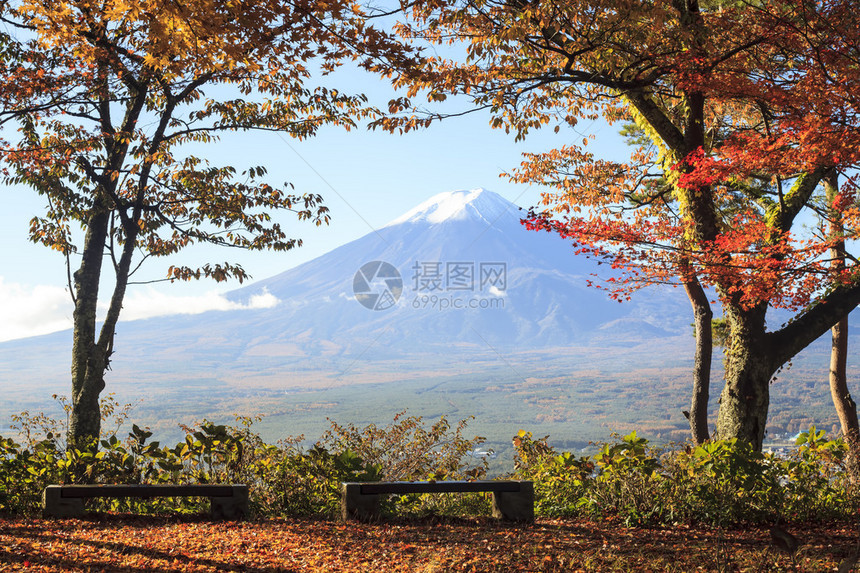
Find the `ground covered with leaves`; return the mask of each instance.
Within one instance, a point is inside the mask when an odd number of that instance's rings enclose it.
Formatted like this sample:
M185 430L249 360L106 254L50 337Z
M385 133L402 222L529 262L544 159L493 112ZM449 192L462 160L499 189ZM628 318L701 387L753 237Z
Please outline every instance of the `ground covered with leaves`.
M626 528L613 521L543 520L527 525L503 523L488 518L397 520L368 524L306 519L263 520L247 522L214 522L185 517L150 517L103 514L82 520L0 519L0 571L241 572L337 571L342 572L393 571L428 572L459 571L679 571L836 571L840 563L855 552L858 538L856 527L843 524L816 524L789 526L803 543L793 557L773 548L768 528L730 529L681 526L660 529Z

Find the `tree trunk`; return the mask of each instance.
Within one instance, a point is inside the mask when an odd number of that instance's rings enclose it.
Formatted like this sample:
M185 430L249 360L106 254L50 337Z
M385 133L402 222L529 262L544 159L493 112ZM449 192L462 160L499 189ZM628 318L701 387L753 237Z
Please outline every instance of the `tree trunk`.
M716 437L720 439L736 438L749 443L760 451L764 439L769 403L769 383L780 364L775 364L765 334L765 316L767 305L761 305L748 311L726 304L725 309L730 328L730 347L726 350L725 371L725 385L721 395L716 432Z
M858 422L857 407L851 396L847 385L846 366L848 347L848 318L844 317L832 329L832 343L829 378L830 391L840 423L843 436L852 445L852 449L858 445L858 438L860 438L860 426Z
M77 293L73 358L73 398L72 419L70 425L70 443L84 444L99 436L101 421L99 396L105 385L104 377L112 353L116 326L119 318L127 286L138 234L136 225L129 218L119 260L114 264L115 279L113 292L98 337L95 341L95 312L99 287L99 275L107 230L106 216L104 231L99 231L101 220L98 216L91 218L85 242L85 260L90 260L86 251L92 246L93 253L98 252L98 271L92 266L83 265L76 275L76 289ZM81 308L80 325L77 317ZM86 306L80 304L81 300L86 301ZM95 242L101 236L101 243ZM92 229L92 245L90 242Z
M692 398L689 415L692 441L697 445L701 444L709 439L708 415L709 388L713 346L713 339L712 322L713 314L706 294L698 280L694 279L685 281L685 289L693 309L696 343L694 360Z
M847 383L848 319L845 315L831 330L832 344L829 377L830 392L840 423L842 433L849 444L851 452L849 462L854 469L858 469L857 449L860 445L860 424L858 424L857 407L850 394ZM834 239L838 239L831 250L832 267L837 274L845 268L845 257L844 228L838 212L830 208L830 234ZM824 179L825 189L828 205L832 205L838 193L838 176L834 169Z
M103 377L107 358L96 343L96 315L104 249L109 220L106 213L98 211L88 220L81 265L74 275L75 300L72 360L71 372L72 378L72 406L68 436L69 447L83 447L93 438L99 436L101 420L98 396L105 386Z

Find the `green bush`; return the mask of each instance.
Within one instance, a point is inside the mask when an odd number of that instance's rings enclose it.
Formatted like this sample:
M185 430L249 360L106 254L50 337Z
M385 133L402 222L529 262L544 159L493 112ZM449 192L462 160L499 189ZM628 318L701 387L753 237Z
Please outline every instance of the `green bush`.
M533 481L535 490L535 510L538 515L555 516L574 515L578 513L585 495L589 476L594 470L594 464L588 458L578 458L570 453L559 454L548 445L548 435L534 440L532 433L521 430L513 439L515 454L515 478Z
M748 444L734 440L714 441L702 445L663 450L652 447L634 432L613 443L602 444L597 454L589 458L579 458L569 453L558 453L547 444L548 437L533 439L531 433L520 431L513 441L516 454L514 478L535 480L536 512L540 515L606 517L620 518L628 525L669 525L681 522L724 525L748 522L770 523L831 518L851 519L860 505L856 477L847 467L848 447L842 439L831 440L814 427L799 436L796 450L784 458L768 453L757 452Z
M813 425L808 432L801 433L797 440L798 449L787 459L780 462L784 485L785 496L783 512L787 517L795 519L816 519L841 517L860 506L860 496L857 488L859 476L853 474L848 465L849 447L844 439L826 439L824 431L817 430Z
M307 451L294 449L282 455L273 472L263 484L263 490L269 492L267 513L277 515L320 515L330 517L339 514L340 504L341 482L352 481L378 481L380 477L380 467L375 464L367 464L353 452L347 449L336 453L331 452L318 443Z
M596 474L580 503L581 507L592 514L621 516L628 525L638 525L663 521L667 510L664 490L667 484L658 458L660 453L649 447L647 440L638 436L633 432L616 443L603 445L599 453L595 456Z
M266 443L251 429L256 419L237 417L235 426L204 422L183 427L186 437L172 448L150 440L153 433L134 424L124 440L116 436L130 410L108 395L103 403L105 434L85 448L68 448L65 442L65 421L26 411L12 418L22 443L0 436L0 513L34 514L39 510L42 489L52 483L240 483L249 485L252 511L259 516L337 515L342 481L477 479L486 478L487 460L476 453L484 438L463 436L470 418L453 425L444 417L428 425L422 418L399 413L387 427L334 424L318 443L305 450L302 436L273 444ZM758 452L746 443L730 440L666 449L655 448L634 433L600 446L595 456L580 457L568 452L556 452L548 443L549 437L536 438L522 430L513 439L515 453L513 478L534 481L538 516L578 516L619 519L629 525L669 525L680 522L726 525L744 522L776 523L782 521L853 518L860 503L857 475L849 470L850 450L842 439L829 439L814 427L799 436L796 449L787 458ZM490 506L488 494L396 495L386 499L387 508L412 515L489 514ZM140 512L205 512L205 498L142 499L92 500L92 509ZM56 398L67 413L69 404L62 398Z
M483 457L478 460L471 456L476 447L485 441L484 437L464 438L463 433L472 417L461 420L454 429L444 415L427 429L421 416L406 416L405 410L396 414L392 423L382 428L372 423L360 429L352 424L341 426L331 421L331 429L323 436L323 443L333 451L352 451L368 463L380 466L382 480L391 481L426 479L431 476L435 479L459 479L483 477L486 473L487 463Z
M60 476L56 462L60 456L53 443L47 440L33 444L30 448L24 448L9 438L0 438L0 512L9 513L15 512L32 513L38 509L42 491L47 484L58 483Z
M664 460L663 466L669 485L665 495L671 505L669 519L683 521L700 521L713 524L735 523L741 521L767 521L782 505L784 491L780 485L779 464L774 463L774 458L755 451L750 445L734 440L710 442L669 454Z
M462 434L468 421L461 421L454 429L444 417L427 428L421 418L399 414L391 425L381 428L374 425L363 428L333 424L323 441L306 450L299 446L302 438L288 439L276 445L266 443L252 430L253 418L237 417L238 426L220 425L205 421L195 426L181 426L186 433L184 440L172 447L149 441L153 433L134 425L124 441L116 435L131 406L120 408L110 395L102 409L107 421L120 424L102 424L112 429L98 441L80 449L66 447L64 423L43 414L31 415L25 411L12 420L26 442L23 446L8 438L0 438L0 513L37 513L43 488L51 484L84 483L239 483L249 485L252 513L265 516L302 515L334 516L339 510L341 482L389 479L435 479L481 477L486 472L486 461L464 460L484 438L465 439ZM92 509L140 512L204 512L207 500L198 498L92 499ZM413 511L456 512L475 500L405 496L391 501ZM488 510L488 503L478 501L482 510Z

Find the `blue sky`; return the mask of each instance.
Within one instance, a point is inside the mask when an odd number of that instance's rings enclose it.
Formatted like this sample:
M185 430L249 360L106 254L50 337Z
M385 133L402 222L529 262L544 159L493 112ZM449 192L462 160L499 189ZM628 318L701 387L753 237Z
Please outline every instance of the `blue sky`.
M523 208L537 203L540 188L512 184L498 174L519 164L523 151L541 151L594 134L592 150L599 155L618 155L622 144L615 127L584 121L574 129L537 131L523 142L515 143L513 135L489 128L488 114L478 113L448 120L425 129L400 136L364 130L323 129L315 138L299 141L274 133L232 133L201 153L214 164L229 164L241 168L253 165L266 165L270 184L293 183L297 192L320 192L332 213L331 225L318 228L297 222L288 214L283 215L284 224L305 241L303 247L286 253L255 253L209 248L191 248L178 257L185 264L231 261L240 263L258 280L280 273L372 231L434 195L445 191L482 187L495 191ZM0 240L5 247L0 252L0 341L45 333L70 327L72 307L66 288L65 264L61 255L27 241L29 219L43 210L45 202L28 188L4 188L4 208L0 214ZM130 288L123 313L127 319L184 311L224 308L225 300L218 295L239 285L199 280L191 283L141 285ZM395 93L374 77L346 73L347 86L324 82L343 91L367 93L380 108ZM147 260L139 278L149 280L162 278L168 266L176 260ZM449 102L447 106L465 108L466 103Z

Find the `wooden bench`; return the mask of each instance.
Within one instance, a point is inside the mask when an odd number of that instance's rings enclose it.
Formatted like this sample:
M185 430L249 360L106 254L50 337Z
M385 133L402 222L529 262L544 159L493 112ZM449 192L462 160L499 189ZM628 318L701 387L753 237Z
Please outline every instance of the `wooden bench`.
M534 496L533 481L494 481L429 481L407 482L342 482L342 497L341 501L342 519L349 520L371 521L379 518L379 503L382 495L391 494L493 492L493 517L517 521L534 521Z
M248 485L221 485L207 484L185 485L133 485L55 485L47 486L43 493L42 513L44 517L81 517L84 513L83 499L103 497L115 498L128 497L188 497L193 496L208 497L210 501L210 515L217 519L241 520L246 518L249 513Z

